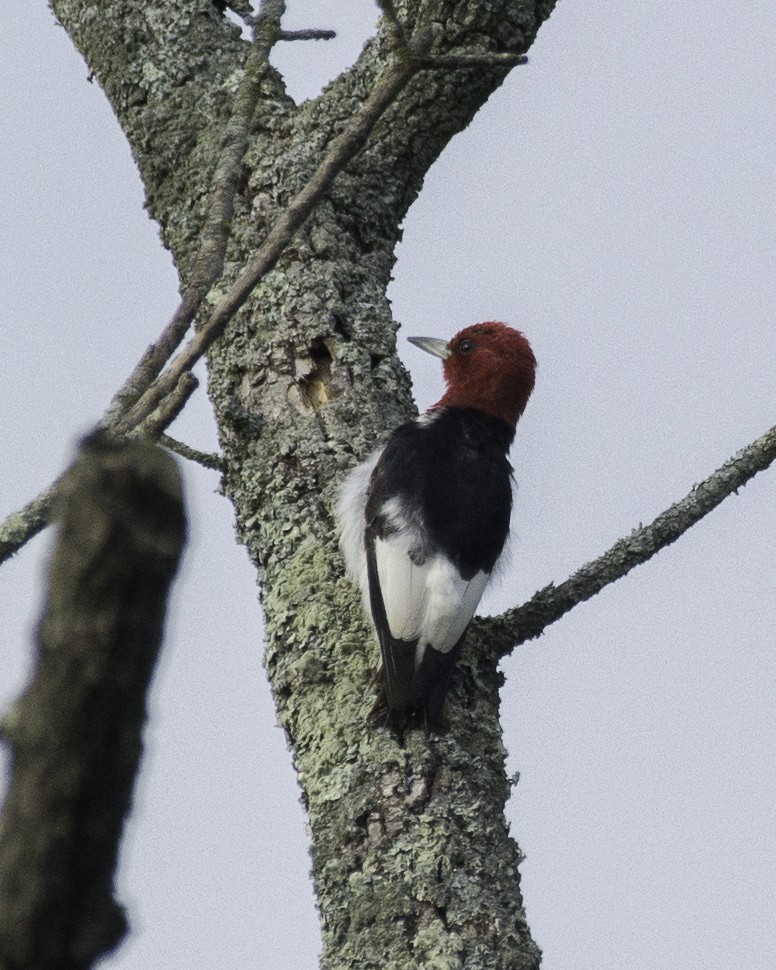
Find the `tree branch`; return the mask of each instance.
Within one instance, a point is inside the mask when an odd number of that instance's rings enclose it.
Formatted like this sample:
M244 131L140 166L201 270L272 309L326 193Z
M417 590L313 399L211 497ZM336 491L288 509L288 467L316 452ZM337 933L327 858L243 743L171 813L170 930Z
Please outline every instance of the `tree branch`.
M115 395L103 420L105 427L112 428L122 415L142 394L159 374L184 337L209 291L221 275L231 226L235 197L240 186L243 161L249 142L250 127L268 66L270 52L280 36L280 21L286 5L281 0L263 0L253 31L254 39L235 98L232 112L224 133L220 154L213 176L213 191L201 237L200 249L195 261L193 276L172 319L155 343L150 346L124 384Z
M53 510L61 489L67 478L64 473L21 509L7 517L0 525L0 565L12 556L28 541L50 524ZM179 414L198 385L197 377L187 372L181 378L178 384L142 425L128 433L127 437L157 439Z
M182 374L190 370L220 336L233 316L243 305L259 282L273 269L280 255L317 204L326 194L339 173L363 147L376 123L417 70L417 64L410 58L399 54L387 68L346 130L335 139L315 173L280 216L265 241L195 336L170 364L168 368L125 415L116 420L115 430L125 434L145 419L176 384Z
M149 413L147 417L137 426L127 429L126 433L128 437L142 437L157 440L161 434L180 414L191 396L199 384L198 380L190 371L181 374L179 379L168 395L161 400L157 408Z
M165 434L161 434L158 443L168 450L187 460L194 462L208 469L223 472L225 467L224 458L218 454L203 452Z
M423 67L427 69L464 69L478 67L495 67L510 68L528 63L528 55L503 52L493 52L489 53L440 55L428 55L420 59Z
M226 133L215 177L215 186L191 285L187 289L174 316L155 343L151 345L109 406L100 424L118 436L131 434L138 429L156 439L181 410L176 404L167 410L159 407L164 398L173 393L181 378L208 351L255 288L276 263L279 256L328 190L339 172L351 161L364 145L376 123L421 66L434 66L420 47L409 48L398 32L394 37L398 52L349 126L333 143L311 180L283 212L263 244L195 337L162 374L163 368L188 329L209 290L221 274L230 221L251 120L270 53L281 32L279 22L286 5L280 0L265 0L255 26L255 46L249 58ZM0 564L46 526L56 488L56 482L20 510L10 515L0 526ZM391 0L381 0L380 5L389 22L400 31ZM491 63L489 55L474 55L472 63ZM519 55L506 55L512 64L521 62ZM460 67L462 54L450 68ZM193 388L186 384L182 387L190 393Z
M334 39L337 37L335 30L310 28L308 29L290 30L281 30L277 39L285 42L315 40L329 40Z
M59 967L63 970L84 970L118 943L127 928L123 911L113 898L113 877L121 835L141 757L146 695L162 639L168 589L178 565L185 537L185 520L179 474L173 459L154 446L138 442L114 442L101 433L86 440L61 490L60 529L50 565L48 598L38 633L38 656L32 682L2 722L2 730L11 747L13 764L10 786L0 822L0 965L5 968Z
M53 503L65 476L61 475L29 502L6 518L0 526L0 564L6 561L31 539L46 527L51 521Z
M205 294L193 289L186 294L176 314L157 342L147 352L108 410L102 422L117 436L128 435L141 426L146 433L156 436L165 430L179 409L159 417L160 405L223 332L230 320L245 302L254 288L275 265L280 255L317 204L328 191L337 175L362 148L374 126L418 68L408 57L399 56L390 64L349 126L333 143L313 176L280 216L263 244L196 335L137 401L138 392L164 362L187 328ZM50 486L21 510L8 517L0 526L0 564L48 524L54 486ZM202 260L212 267L215 249ZM126 411L122 403L132 399L136 402ZM225 178L229 178L228 165L224 165Z
M694 487L688 495L661 514L651 523L632 532L630 536L620 540L599 558L587 564L558 586L551 584L538 592L526 603L497 617L477 619L474 626L500 656L506 655L525 641L538 637L546 628L580 603L587 600L673 542L758 473L769 467L776 458L776 426L739 452L702 482Z

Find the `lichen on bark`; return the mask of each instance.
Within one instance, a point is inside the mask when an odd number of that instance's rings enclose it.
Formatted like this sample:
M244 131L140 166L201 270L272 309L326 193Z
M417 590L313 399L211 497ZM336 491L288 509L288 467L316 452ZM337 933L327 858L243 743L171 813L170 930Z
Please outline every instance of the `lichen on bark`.
M337 485L346 470L414 412L410 381L396 355L396 329L386 295L401 223L432 163L507 75L504 68L480 67L454 71L424 71L409 83L356 157L209 354L209 389L226 463L224 490L236 509L238 532L259 572L266 625L265 661L281 723L287 732L309 817L315 880L322 922L324 967L528 968L538 965L538 951L528 932L519 891L519 848L510 838L502 809L509 793L498 716L499 674L469 648L450 702L450 731L437 739L414 731L401 740L369 721L377 650L355 591L344 578L331 515ZM210 3L53 0L53 7L104 89L130 142L146 187L149 211L157 219L183 280L191 278L221 141L250 47ZM228 285L346 124L392 56L387 31L381 29L355 63L314 100L295 106L272 68L264 74L218 292ZM423 36L437 53L526 51L554 2L406 0L395 5L408 35Z

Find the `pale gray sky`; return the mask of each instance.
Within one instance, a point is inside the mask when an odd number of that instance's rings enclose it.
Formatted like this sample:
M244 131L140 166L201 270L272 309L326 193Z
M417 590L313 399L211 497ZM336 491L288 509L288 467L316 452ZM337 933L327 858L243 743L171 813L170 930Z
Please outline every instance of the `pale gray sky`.
M682 5L659 0L613 7L601 0L561 0L530 55L434 168L406 223L391 295L421 408L441 394L438 364L406 343L408 333L445 336L482 319L504 319L528 333L540 361L537 388L519 430L513 458L520 484L511 570L484 606L496 612L566 574L663 509L776 420L774 316L776 123L776 7L770 3ZM776 470L761 475L670 549L557 624L507 662L503 706L510 770L522 772L508 815L524 853L523 888L529 919L549 970L772 969L776 964L776 594ZM193 535L173 604L167 644L153 694L147 753L118 881L135 932L109 964L121 970L315 966L319 942L299 795L263 675L255 580L213 473L187 468ZM106 103L43 0L6 0L0 44L0 199L2 515L22 504L53 476L175 306L176 276L142 207L142 190L127 147ZM341 36L329 45L287 45L276 59L296 97L309 97L355 57L376 16L370 0L289 0L288 26L332 26ZM42 536L0 571L0 702L4 707L24 682L47 542ZM207 402L201 394L175 431L198 447L215 446Z

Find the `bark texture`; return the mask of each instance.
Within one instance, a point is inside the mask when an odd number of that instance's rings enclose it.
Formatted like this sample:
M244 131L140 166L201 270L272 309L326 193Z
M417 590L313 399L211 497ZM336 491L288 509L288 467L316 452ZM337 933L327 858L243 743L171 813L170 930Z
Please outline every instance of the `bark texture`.
M172 458L155 446L93 438L86 443L66 478L61 495L59 532L51 561L47 601L38 633L38 653L32 682L1 725L12 750L13 771L0 825L0 966L5 970L83 970L116 945L126 931L123 909L113 900L113 877L124 820L128 812L141 752L146 695L162 638L167 593L183 547L185 523L178 471Z
M267 639L265 660L281 721L289 737L309 817L326 968L535 968L540 956L527 930L519 889L519 848L509 837L503 811L508 791L498 713L499 676L493 659L481 663L470 650L450 703L450 732L440 739L413 732L401 741L368 723L378 651L354 590L344 577L330 516L337 485L345 471L415 411L408 377L395 356L395 327L386 296L400 224L433 161L506 77L506 68L482 68L422 72L410 81L374 133L209 355L210 390L226 462L224 487L236 510L239 534L259 570ZM193 276L218 154L250 47L208 1L53 0L53 8L100 81L131 144L146 187L148 205L185 281ZM393 56L387 30L380 30L354 65L314 100L295 106L271 67L263 76L232 219L221 292L263 240L278 213L306 181ZM427 38L434 53L525 52L555 0L406 0L395 5L407 35Z

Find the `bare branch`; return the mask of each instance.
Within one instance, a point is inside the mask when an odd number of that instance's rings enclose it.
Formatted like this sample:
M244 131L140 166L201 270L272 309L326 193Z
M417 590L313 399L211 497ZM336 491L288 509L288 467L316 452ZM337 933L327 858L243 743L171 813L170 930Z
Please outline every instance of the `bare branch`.
M317 204L327 193L339 172L351 161L366 142L374 126L417 70L416 64L409 58L399 56L392 61L346 130L333 141L326 155L310 180L291 202L279 218L263 244L224 297L220 300L211 316L165 371L129 412L117 422L116 429L124 434L142 422L174 387L182 374L189 370L221 335L229 322L264 276L273 269L280 255Z
M201 236L201 244L191 280L172 319L155 343L150 346L114 397L102 423L112 429L120 417L145 391L159 374L186 334L208 292L221 275L226 248L231 228L235 197L240 184L243 159L248 146L251 121L253 117L272 48L279 37L280 19L286 5L278 0L264 0L255 22L253 47L246 61L243 75L236 93L233 110L226 127L219 158L213 176L213 192Z
M208 284L204 281L201 286L194 283L184 294L181 301L172 318L155 342L149 346L127 379L114 396L106 412L102 424L114 430L118 418L141 396L143 392L158 375L183 339L212 283Z
M165 434L161 434L159 440L160 445L183 458L201 465L206 468L223 472L225 467L225 462L221 455L203 452Z
M120 392L103 421L115 435L140 433L157 438L179 412L182 403L178 398L162 410L159 406L216 340L259 282L273 268L282 252L317 204L327 193L337 175L364 145L376 123L416 71L418 67L409 58L399 56L392 61L347 129L335 139L314 175L281 215L262 246L217 306L202 328L127 413L115 406ZM48 523L54 486L50 486L22 510L9 516L0 526L0 563L10 556ZM190 291L163 335L144 357L125 386L131 385L133 398L155 368L165 363L161 358L178 335L189 313L191 320L201 299ZM184 389L191 393L193 386L185 382Z
M160 435L180 414L191 395L199 385L197 378L190 372L184 372L166 397L162 399L157 408L150 413L144 420L135 427L128 430L127 435L133 437L144 437L155 441Z
M337 35L334 30L313 28L311 29L289 30L281 30L278 36L278 41L296 41L319 40L328 40L335 39Z
M0 526L0 564L6 561L28 541L40 532L50 523L54 501L64 476L60 476L55 481L19 510L9 515Z
M776 426L739 452L701 483L695 486L687 496L662 513L650 524L633 531L627 538L621 539L599 558L585 565L557 587L553 583L536 593L528 602L497 617L476 620L476 628L502 657L527 640L538 637L547 627L572 609L653 556L661 549L675 541L685 532L758 473L769 467L776 458Z
M428 55L420 58L421 65L427 69L463 69L475 67L500 67L509 68L529 63L527 55L519 54L493 52L455 55Z
M66 477L62 475L20 510L8 516L0 525L0 564L7 560L27 542L40 532L51 522L52 512ZM130 433L133 438L158 438L162 432L180 413L191 395L198 386L198 382L195 376L188 373L183 375L178 385L144 424Z
M141 755L146 695L162 638L168 589L177 568L186 532L179 473L174 461L160 449L140 442L115 443L104 434L87 439L61 490L61 525L51 562L47 603L39 630L36 668L30 685L1 724L12 751L13 769L0 827L0 964L4 967L58 967L64 970L85 970L116 945L127 929L123 910L113 897L113 878L120 839Z

